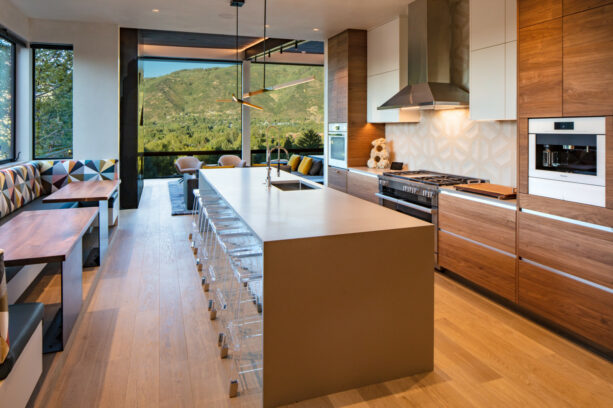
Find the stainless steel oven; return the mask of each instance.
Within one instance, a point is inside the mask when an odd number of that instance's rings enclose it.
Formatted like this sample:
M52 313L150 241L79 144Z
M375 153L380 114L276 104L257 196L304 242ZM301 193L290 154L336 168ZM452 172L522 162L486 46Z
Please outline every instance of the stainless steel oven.
M529 194L605 207L606 170L605 143L606 124L604 116L587 118L537 119L529 120Z

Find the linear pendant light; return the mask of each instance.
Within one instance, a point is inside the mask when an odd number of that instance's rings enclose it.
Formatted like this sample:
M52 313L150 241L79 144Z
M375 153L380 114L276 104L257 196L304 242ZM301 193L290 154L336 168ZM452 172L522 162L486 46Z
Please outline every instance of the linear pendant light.
M259 110L263 110L263 108L237 97L236 95L239 94L239 65L240 61L239 56L239 7L241 7L243 2L239 4L238 2L232 2L230 6L236 7L236 35L235 39L236 53L236 94L233 93L231 99L217 99L216 103L217 102L228 103L237 103L241 105L247 106L251 108Z
M260 89L246 93L243 96L244 99L257 95L269 92L271 92L299 85L310 82L315 80L314 76L297 80L292 81L270 87L266 87L266 54L270 59L270 51L267 52L266 44L267 34L267 0L264 0L264 37L263 68L263 87ZM298 43L296 40L296 46Z

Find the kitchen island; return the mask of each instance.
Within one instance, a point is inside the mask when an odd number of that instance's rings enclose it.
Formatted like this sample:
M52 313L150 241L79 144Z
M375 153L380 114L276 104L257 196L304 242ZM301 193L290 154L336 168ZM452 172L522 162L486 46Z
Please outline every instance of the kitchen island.
M263 407L271 407L433 370L433 235L433 225L335 190L309 182L284 172L272 171L272 181L280 186L266 187L266 168L200 170L200 186L207 184L217 191L262 242L264 253L264 318ZM286 191L280 189L301 180L309 189Z

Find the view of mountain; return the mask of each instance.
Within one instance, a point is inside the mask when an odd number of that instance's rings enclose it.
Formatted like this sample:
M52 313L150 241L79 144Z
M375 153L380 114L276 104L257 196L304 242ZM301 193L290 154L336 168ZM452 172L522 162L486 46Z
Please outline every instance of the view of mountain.
M145 151L227 150L240 149L241 141L241 124L240 105L233 103L220 103L217 99L230 99L232 94L237 94L236 83L236 66L181 70L157 77L144 79L143 95L144 107L142 128ZM314 76L316 80L305 84L252 97L250 102L263 107L264 111L251 110L251 128L252 148L256 149L265 147L264 131L271 125L276 125L270 132L275 141L286 147L306 147L320 148L323 142L318 146L312 145L313 138L299 138L304 132L313 131L323 136L324 109L324 73L322 67L314 66L268 65L266 67L266 87L307 77ZM172 174L172 164L175 158L169 157L147 158L145 172L150 176ZM251 75L251 90L263 87L263 64L252 64ZM216 162L216 157L200 157L208 162ZM311 141L307 147L303 145L307 140Z
M216 99L229 99L236 91L236 67L201 69L187 69L159 77L144 79L144 141L146 151L217 150L240 148L240 106L233 103L219 103ZM259 146L260 135L269 124L275 124L284 141L287 137L295 138L309 129L323 134L323 71L322 67L278 65L267 65L266 70L267 87L314 75L316 80L306 84L253 97L250 102L264 107L264 111L251 110L253 146ZM263 65L255 63L252 67L252 89L262 88Z

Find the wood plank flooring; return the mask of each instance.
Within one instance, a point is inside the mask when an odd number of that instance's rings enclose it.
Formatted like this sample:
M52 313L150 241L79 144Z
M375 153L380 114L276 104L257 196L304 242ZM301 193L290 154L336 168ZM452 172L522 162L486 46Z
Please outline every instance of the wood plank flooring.
M47 376L29 405L42 407L258 407L259 395L254 393L231 400L227 398L230 362L219 360L216 340L217 327L208 318L205 298L187 238L191 217L171 217L166 181L146 181L140 210L121 211L120 225L110 248L91 302L73 336L71 347L64 357L65 361L55 376ZM613 364L478 295L437 273L435 283L435 368L433 372L344 392L298 403L292 406L301 408L340 407L364 408L369 407L598 407L613 406Z

